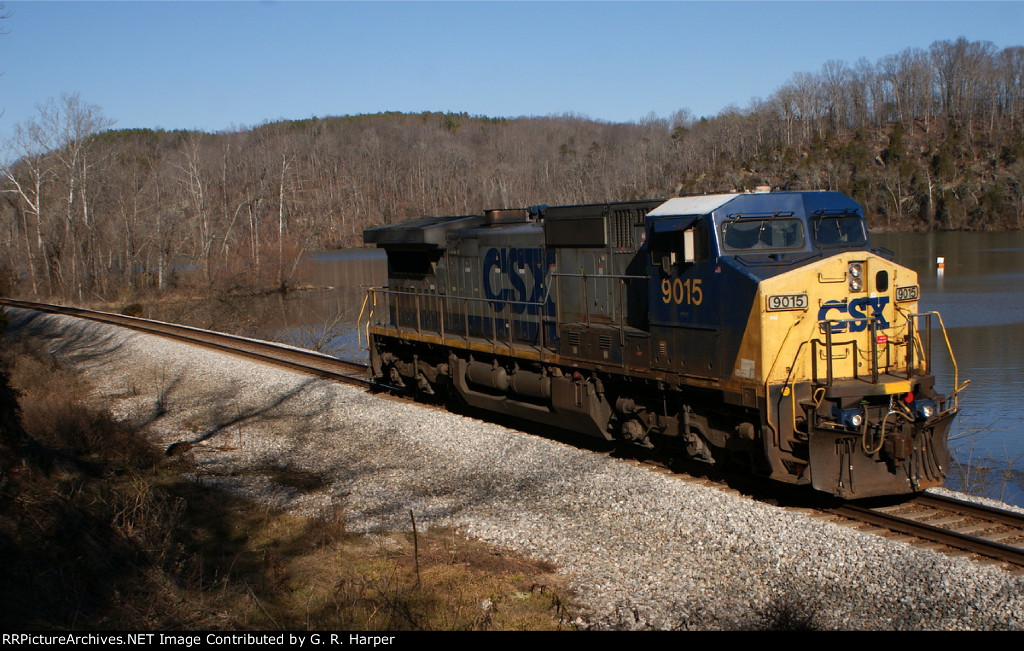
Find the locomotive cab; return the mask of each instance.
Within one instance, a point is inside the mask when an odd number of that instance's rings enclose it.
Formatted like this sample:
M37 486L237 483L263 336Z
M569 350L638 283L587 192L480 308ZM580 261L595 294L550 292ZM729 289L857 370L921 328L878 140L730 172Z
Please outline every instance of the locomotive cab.
M860 207L840 193L800 193L761 195L717 195L718 205L706 206L711 197L698 198L708 213L697 219L672 214L692 211L694 199L673 199L649 214L652 252L651 331L661 347L685 359L673 365L685 373L716 370L726 403L757 407L761 419L757 429L769 476L789 483L811 483L817 488L846 498L909 492L941 484L950 463L945 439L956 410L956 390L951 399L936 392L930 369L933 325L941 328L941 316L918 314L919 286L914 272L870 251ZM681 265L659 251L671 238L659 234L668 231L677 239L698 241L700 246L685 245ZM718 345L687 352L680 344L695 337L693 331L714 332ZM709 296L722 298L705 306ZM751 429L739 422L736 431ZM718 440L742 439L719 435Z

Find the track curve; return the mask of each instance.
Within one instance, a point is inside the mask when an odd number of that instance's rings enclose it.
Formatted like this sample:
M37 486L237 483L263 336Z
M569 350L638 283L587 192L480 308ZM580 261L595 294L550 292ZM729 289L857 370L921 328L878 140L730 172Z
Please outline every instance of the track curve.
M997 560L1024 569L1024 515L951 498L925 493L894 504L874 505L848 502L838 506L822 508L820 512L960 550ZM0 298L0 304L12 308L64 315L127 328L208 348L312 375L360 386L402 392L399 388L374 383L366 364L350 362L309 350L181 325L80 308ZM655 472L665 470L654 465Z
M368 365L345 361L317 352L299 348L181 325L74 307L7 299L0 299L0 305L21 309L68 316L129 328L143 333L152 334L224 352L318 376L364 386L379 386L370 379Z

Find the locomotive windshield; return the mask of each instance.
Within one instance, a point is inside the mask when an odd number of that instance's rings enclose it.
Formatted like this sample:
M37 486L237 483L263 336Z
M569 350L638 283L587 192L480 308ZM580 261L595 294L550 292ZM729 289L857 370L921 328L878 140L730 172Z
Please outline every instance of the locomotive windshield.
M845 247L858 248L866 246L867 240L862 220L856 215L825 215L811 219L811 225L812 237L816 246L821 247Z
M721 227L724 250L731 252L743 252L754 251L761 253L799 249L803 248L805 239L802 221L795 218L786 218L770 217L763 219L741 219L724 222Z

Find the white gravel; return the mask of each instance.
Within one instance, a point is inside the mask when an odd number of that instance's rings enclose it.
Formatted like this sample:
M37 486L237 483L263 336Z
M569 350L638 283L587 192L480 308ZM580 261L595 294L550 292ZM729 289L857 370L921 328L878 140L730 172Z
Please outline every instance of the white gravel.
M587 610L581 624L598 629L736 629L767 624L782 608L825 629L1024 629L1024 575L867 534L547 440L459 416L371 395L358 389L107 326L11 310L11 333L48 338L50 348L86 370L98 393L112 400L116 417L145 425L158 444L193 443L188 453L198 465L198 479L295 512L344 517L349 531L366 532L410 528L409 510L414 512L418 526L453 526L465 534L554 563L569 576ZM322 479L311 491L276 484L270 476L283 466Z

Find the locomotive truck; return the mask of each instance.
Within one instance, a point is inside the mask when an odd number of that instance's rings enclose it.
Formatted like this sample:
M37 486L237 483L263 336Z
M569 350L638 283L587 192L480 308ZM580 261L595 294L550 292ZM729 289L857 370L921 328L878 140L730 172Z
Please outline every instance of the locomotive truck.
M757 475L850 498L909 493L942 484L950 463L946 437L957 411L958 372L949 396L937 392L931 367L933 346L951 352L939 314L919 312L920 285L915 271L894 263L888 251L870 249L862 207L839 192L722 193L649 201L490 210L481 215L427 217L364 231L364 240L387 251L388 287L370 289L360 319L374 377L415 394L443 395L473 407L595 436L650 448L664 448L705 464L733 462Z

